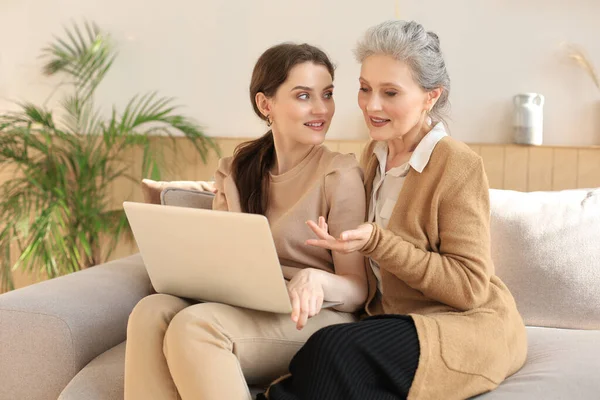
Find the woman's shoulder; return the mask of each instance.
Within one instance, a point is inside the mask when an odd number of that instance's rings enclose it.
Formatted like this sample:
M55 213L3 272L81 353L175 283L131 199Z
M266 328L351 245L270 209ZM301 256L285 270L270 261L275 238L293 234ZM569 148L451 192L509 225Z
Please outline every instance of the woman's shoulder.
M431 161L435 164L441 165L446 168L459 167L466 168L464 167L472 166L481 162L481 157L466 144L447 135L438 142L431 156Z
M433 175L439 177L440 183L444 182L446 186L451 187L455 186L469 177L474 177L476 176L485 177L485 171L482 158L466 144L449 136L446 136L438 142L431 156L428 167Z
M322 181L325 186L325 192L335 197L344 196L356 197L358 191L363 191L364 176L363 172L354 154L344 154L324 148L321 157L321 166L319 174L323 177Z
M349 171L357 169L361 169L360 168L358 161L355 155L351 153L349 154L345 154L338 152L332 151L325 146L322 146L320 158L320 162L319 162L324 170L325 174L331 173L335 171Z
M351 208L357 207L358 210L364 210L364 205L358 199L364 199L364 175L355 155L351 153L347 154L332 151L323 146L320 162L319 174L322 178L320 180L324 186L325 193L329 204L336 202L339 204L343 203L346 199L355 199Z
M228 156L230 157L224 157L220 159L219 159L216 173L221 176L223 177L228 176L231 174L232 165L233 161L233 156Z

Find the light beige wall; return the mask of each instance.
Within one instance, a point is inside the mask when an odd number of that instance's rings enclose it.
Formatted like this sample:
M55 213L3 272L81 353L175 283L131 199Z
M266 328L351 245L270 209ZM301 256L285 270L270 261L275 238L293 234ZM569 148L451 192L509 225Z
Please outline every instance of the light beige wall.
M257 57L268 46L285 40L306 41L323 47L337 64L336 91L337 112L330 133L332 139L367 139L364 124L356 106L357 80L359 70L351 51L357 39L367 27L389 18L417 19L439 34L452 80L452 134L458 139L473 143L506 143L511 141L511 99L515 93L533 91L545 94L545 145L600 145L600 92L581 71L568 62L559 49L559 42L567 40L583 44L600 70L600 48L597 44L600 2L593 0L451 0L326 0L281 1L277 0L181 0L167 3L157 0L44 0L3 0L0 4L0 111L10 107L9 99L43 102L54 89L54 83L40 74L39 50L72 19L90 18L112 34L119 47L120 55L98 94L98 104L108 110L113 103L121 108L134 93L158 90L164 95L175 96L186 112L203 124L208 134L215 137L256 137L266 129L252 113L247 94L250 72Z

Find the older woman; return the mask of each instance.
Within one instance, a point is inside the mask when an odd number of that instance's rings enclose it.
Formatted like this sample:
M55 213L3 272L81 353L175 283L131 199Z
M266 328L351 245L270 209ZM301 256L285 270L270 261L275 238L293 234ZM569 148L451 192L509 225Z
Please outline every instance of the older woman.
M335 325L320 330L312 336L291 362L289 375L278 380L266 394L272 400L305 399L463 399L494 389L508 376L520 369L526 358L526 332L511 293L495 274L490 249L488 182L481 159L465 145L448 136L442 120L448 99L450 84L438 37L415 22L389 21L371 28L357 46L356 55L362 64L358 100L372 139L363 156L368 205L368 223L334 237L330 236L325 226L307 222L319 239L308 240L308 244L343 253L359 252L366 256L370 287L366 311L369 317L357 322Z

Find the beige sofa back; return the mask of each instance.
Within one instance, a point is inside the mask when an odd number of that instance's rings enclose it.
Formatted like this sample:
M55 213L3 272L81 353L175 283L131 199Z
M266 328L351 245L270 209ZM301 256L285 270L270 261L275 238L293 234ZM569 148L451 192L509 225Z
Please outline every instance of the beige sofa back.
M558 192L537 192L527 193L492 189L490 193L492 254L495 263L497 275L505 282L515 297L519 309L527 325L551 327L589 329L600 329L600 189L567 190Z

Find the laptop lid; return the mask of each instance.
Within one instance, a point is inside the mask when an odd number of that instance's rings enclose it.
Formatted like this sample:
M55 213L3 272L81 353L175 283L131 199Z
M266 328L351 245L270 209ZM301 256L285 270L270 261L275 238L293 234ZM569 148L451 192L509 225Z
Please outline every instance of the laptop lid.
M123 206L154 288L159 292L202 301L217 302L259 310L280 313L291 313L291 305L267 219L261 215L208 210L130 202L124 202Z

